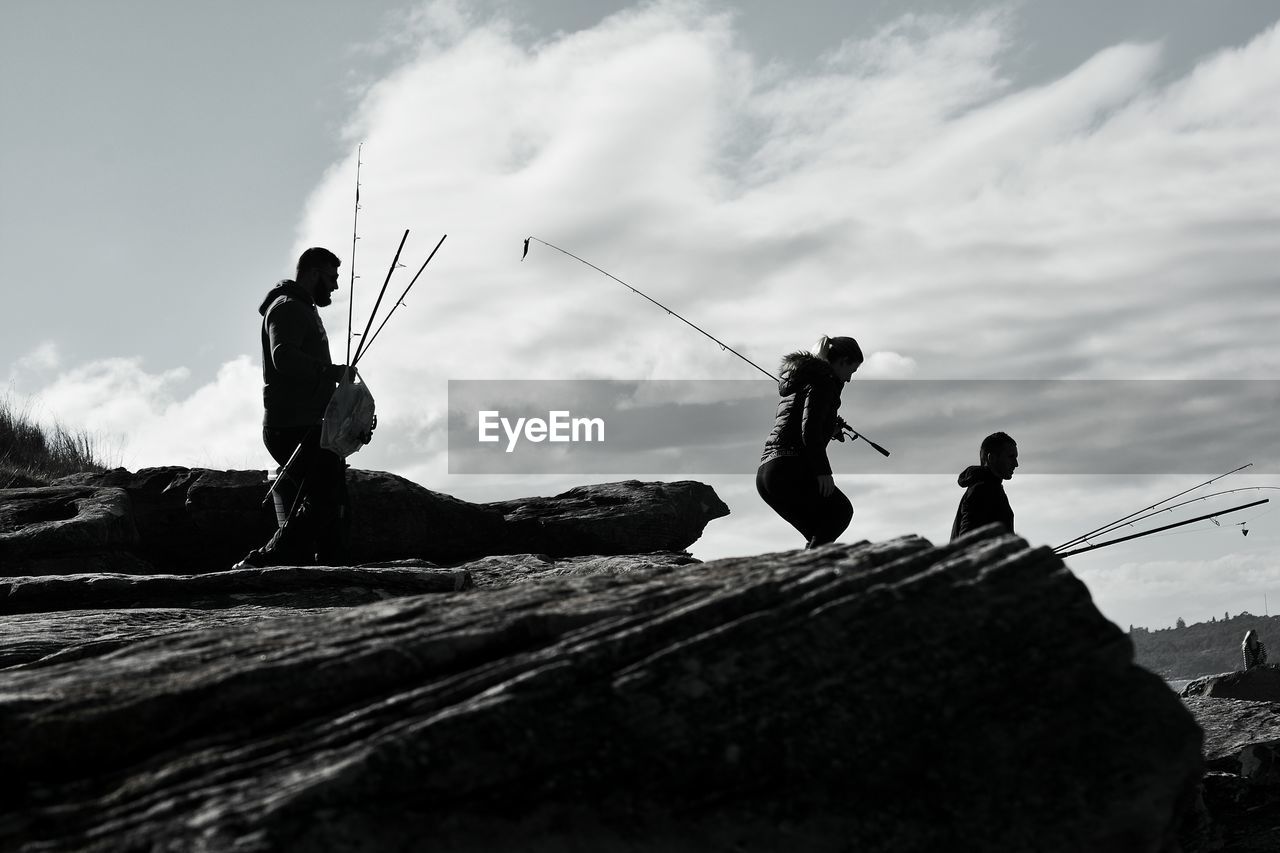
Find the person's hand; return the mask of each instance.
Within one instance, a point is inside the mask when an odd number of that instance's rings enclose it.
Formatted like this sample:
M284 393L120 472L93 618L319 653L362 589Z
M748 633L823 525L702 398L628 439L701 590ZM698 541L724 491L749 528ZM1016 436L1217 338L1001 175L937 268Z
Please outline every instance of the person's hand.
M826 474L817 476L818 484L818 489L821 497L825 498L830 496L835 489L834 478L832 474Z

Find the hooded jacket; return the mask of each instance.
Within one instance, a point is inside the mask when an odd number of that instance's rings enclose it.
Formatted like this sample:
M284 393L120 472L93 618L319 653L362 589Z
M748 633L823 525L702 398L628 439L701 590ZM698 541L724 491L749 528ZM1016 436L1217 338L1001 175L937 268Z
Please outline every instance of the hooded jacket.
M761 459L762 464L778 457L792 456L804 458L815 475L831 474L832 470L826 452L827 445L836 433L841 392L843 384L829 363L807 352L800 351L783 358L779 387L780 399L773 428L765 443Z
M320 421L339 377L332 363L327 335L313 300L304 288L291 280L282 280L267 293L258 310L263 318L261 333L264 389L264 426L275 428L317 425Z
M1001 478L985 466L969 466L958 477L958 485L966 490L958 506L951 533L951 542L967 532L995 522L1001 523L1013 533L1014 515L1004 490Z

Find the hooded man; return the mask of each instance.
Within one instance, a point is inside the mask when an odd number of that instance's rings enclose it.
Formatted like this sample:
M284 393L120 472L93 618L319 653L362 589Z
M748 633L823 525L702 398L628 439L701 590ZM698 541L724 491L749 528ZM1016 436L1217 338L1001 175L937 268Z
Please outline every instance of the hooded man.
M957 510L951 533L951 542L966 533L992 523L1001 523L1011 533L1014 528L1014 515L1003 487L1003 482L1012 478L1014 470L1018 467L1018 452L1016 442L1006 433L998 432L985 437L980 446L980 465L967 467L958 477L958 485L965 489Z
M344 558L351 522L345 479L345 462L336 454L319 446L323 416L336 384L348 368L332 363L328 339L317 309L331 304L332 293L338 289L339 258L327 249L315 247L305 250L298 259L295 280L281 280L266 295L260 306L264 409L263 438L267 450L281 467L286 465L297 449L299 453L273 492L278 529L267 544L250 552L235 568L247 568L280 565L337 565Z

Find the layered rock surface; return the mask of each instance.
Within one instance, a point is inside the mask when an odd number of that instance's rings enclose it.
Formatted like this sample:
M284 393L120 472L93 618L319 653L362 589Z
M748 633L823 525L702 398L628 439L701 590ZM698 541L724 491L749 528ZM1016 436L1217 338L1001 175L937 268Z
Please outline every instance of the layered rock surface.
M1097 612L1084 588L1049 551L1006 535L935 548L916 538L689 565L678 555L649 555L629 563L523 558L458 566L478 579L474 589L315 609L206 607L177 629L173 616L152 634L61 660L47 654L0 672L0 846L6 849L297 850L555 850L1170 851L1201 773L1200 729L1163 681L1134 665L1127 637ZM17 642L15 622L7 616L2 653Z
M84 570L87 565L99 571L129 571L146 565L130 553L140 542L128 494L121 489L86 486L63 486L7 489L0 491L0 571L18 567L37 573L57 573L69 570Z
M588 554L627 554L651 551L680 551L698 539L708 520L728 515L728 509L710 487L696 483L639 482L633 481L578 487L552 497L536 497L486 504L501 513L506 521L511 552L544 553L554 557Z
M1244 670L1203 677L1190 682L1184 688L1181 694L1185 697L1198 697L1280 702L1280 665L1265 665Z
M92 571L142 573L207 572L227 569L251 549L265 543L276 526L274 511L262 503L267 487L264 471L223 471L166 467L130 472L123 469L64 478L57 487L0 491L0 575L53 574ZM355 521L349 561L357 564L406 558L450 563L492 555L538 553L559 557L683 550L697 540L708 522L729 513L712 488L698 482L650 483L631 481L582 487L554 497L534 497L487 505L474 504L430 490L390 473L352 470L347 473Z
M1205 733L1204 751L1208 772L1203 783L1203 797L1211 822L1204 833L1201 846L1190 849L1221 851L1225 853L1273 853L1280 848L1280 703L1191 696L1184 700Z

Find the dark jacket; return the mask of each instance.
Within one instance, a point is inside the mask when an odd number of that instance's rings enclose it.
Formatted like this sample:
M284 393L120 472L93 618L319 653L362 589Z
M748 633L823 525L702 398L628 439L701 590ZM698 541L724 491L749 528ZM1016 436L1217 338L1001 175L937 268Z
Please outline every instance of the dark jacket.
M308 293L292 280L283 280L268 292L258 311L263 315L261 334L264 388L264 424L269 427L311 426L319 423L339 377L332 363L327 336L315 305Z
M965 533L995 522L1001 523L1013 533L1014 515L1004 490L1002 480L986 466L969 466L958 476L958 485L966 490L958 506L951 533L952 542Z
M829 363L807 352L796 352L783 358L779 391L781 396L772 430L765 443L760 463L784 456L796 456L804 458L815 475L831 474L832 470L826 454L827 443L836 435L841 391L844 384L837 376Z
M1265 644L1258 639L1255 631L1250 630L1246 635L1242 648L1245 670L1267 664L1267 655Z

